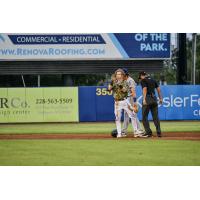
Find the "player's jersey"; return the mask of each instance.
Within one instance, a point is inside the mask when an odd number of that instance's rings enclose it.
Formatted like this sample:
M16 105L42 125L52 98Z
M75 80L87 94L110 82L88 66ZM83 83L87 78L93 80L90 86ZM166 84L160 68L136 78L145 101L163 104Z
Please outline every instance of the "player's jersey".
M128 96L131 96L131 89L132 87L135 91L136 84L134 80L134 79L129 76L127 80L126 81L128 85L129 89L128 92Z
M123 80L125 81L117 82L119 81L113 82L112 81L111 85L113 89L113 95L114 99L118 101L123 100L127 98L128 94L129 87L127 81Z

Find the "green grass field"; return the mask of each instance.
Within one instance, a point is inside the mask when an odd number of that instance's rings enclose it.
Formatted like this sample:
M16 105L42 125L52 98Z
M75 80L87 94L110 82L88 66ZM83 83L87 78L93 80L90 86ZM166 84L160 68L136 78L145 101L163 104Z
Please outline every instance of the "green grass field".
M0 124L0 134L8 134L6 133L12 134L12 133L16 134L21 133L19 134L35 133L33 134L43 133L45 134L50 133L98 133L107 134L111 132L111 130L115 128L115 126L114 122L109 122L111 123L47 123L41 124L43 123L35 124ZM161 122L161 128L163 132L188 132L186 131L192 132L190 131L195 132L200 131L200 122L198 121L183 121L179 122L169 121L167 122ZM153 123L150 123L153 131L155 131L155 127L154 127ZM129 131L131 132L131 124L129 127Z
M63 166L67 165L71 166L76 165L90 166L103 165L119 166L124 165L129 166L146 165L150 166L169 165L200 165L200 142L190 141L186 141L142 140L14 140L4 141L0 140L0 165L15 165L19 166L24 165L28 166L31 165L44 165Z
M82 166L106 166L104 165L113 166L133 166L158 166L162 165L183 166L189 166L200 165L200 141L170 140L155 140L143 139L139 140L127 139L123 140L113 139L91 139L89 140L0 140L0 165L3 166L34 166L75 166L73 165ZM109 134L111 130L115 127L114 123L82 123L78 124L68 123L63 123L59 124L20 124L0 125L0 134L15 133L36 133L34 134L43 133L96 133ZM191 131L195 132L199 135L200 123L196 121L197 122L165 122L161 123L163 132L178 131L180 132Z

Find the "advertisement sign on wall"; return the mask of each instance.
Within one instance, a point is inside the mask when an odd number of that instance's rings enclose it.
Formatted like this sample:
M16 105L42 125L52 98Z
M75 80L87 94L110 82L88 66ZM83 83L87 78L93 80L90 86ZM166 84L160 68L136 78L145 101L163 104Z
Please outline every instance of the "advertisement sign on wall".
M0 123L17 122L75 122L79 121L78 110L78 87L71 87L69 88L0 88Z
M0 33L0 60L58 60L81 59L161 59L161 60L170 58L170 33L114 33L92 34L10 34Z
M200 120L200 85L193 86L185 85L171 85L169 86L161 86L161 89L163 97L163 104L159 106L159 116L161 120ZM79 104L80 108L79 112L80 121L115 121L114 110L114 102L113 98L112 93L107 91L105 87L79 87ZM138 116L141 121L142 117L142 94L141 85L136 87L137 98L138 104L140 109L139 110ZM150 113L149 114L149 119L153 119ZM91 102L89 108L87 102Z
M99 87L83 86L81 87L49 88L0 88L0 123L33 122L74 122L111 121L115 121L114 110L114 102L112 92L108 92L104 86ZM161 86L161 89L163 97L163 104L159 106L159 116L161 120L200 120L200 86L176 85L172 86ZM141 121L142 118L142 100L141 87L137 85L136 89L139 108L138 116ZM151 113L148 119L152 119Z

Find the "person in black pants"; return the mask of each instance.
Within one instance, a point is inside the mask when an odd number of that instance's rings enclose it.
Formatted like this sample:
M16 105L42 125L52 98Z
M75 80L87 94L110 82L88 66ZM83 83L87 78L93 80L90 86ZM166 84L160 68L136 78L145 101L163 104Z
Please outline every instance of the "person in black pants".
M153 118L154 124L156 128L158 138L159 137L161 137L161 133L160 124L158 113L158 107L157 98L155 94L155 88L157 91L159 99L159 103L162 104L162 99L161 92L160 88L155 80L150 77L145 71L139 73L139 80L141 80L142 92L143 96L142 111L142 117L143 125L145 130L145 134L147 137L151 137L152 135L152 131L150 128L148 118L149 111L151 111L152 116Z

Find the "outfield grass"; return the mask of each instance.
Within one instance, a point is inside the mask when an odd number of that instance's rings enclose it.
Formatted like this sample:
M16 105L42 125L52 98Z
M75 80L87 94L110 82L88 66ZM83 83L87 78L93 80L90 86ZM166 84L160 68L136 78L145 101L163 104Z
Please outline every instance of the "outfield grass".
M43 133L95 133L99 133L106 134L110 133L111 130L115 128L115 126L114 122L106 123L97 123L93 122L95 123L45 123L37 124L39 123L33 124L35 123L29 124L0 124L0 134L4 134L11 133L15 134L36 133L34 134ZM161 122L161 126L162 132L188 132L186 131L193 132L200 132L200 122L198 121L184 121L179 122L170 121L172 122L167 121L169 122ZM151 123L152 130L155 131L155 126ZM129 125L129 130L131 133L131 125Z
M111 166L138 166L136 165L149 166L171 165L173 166L200 165L200 142L190 141L179 141L149 140L0 140L0 165L7 166L19 166L23 165L28 166L32 165L37 166L50 166L54 165L65 166L91 166L100 166L104 165Z

